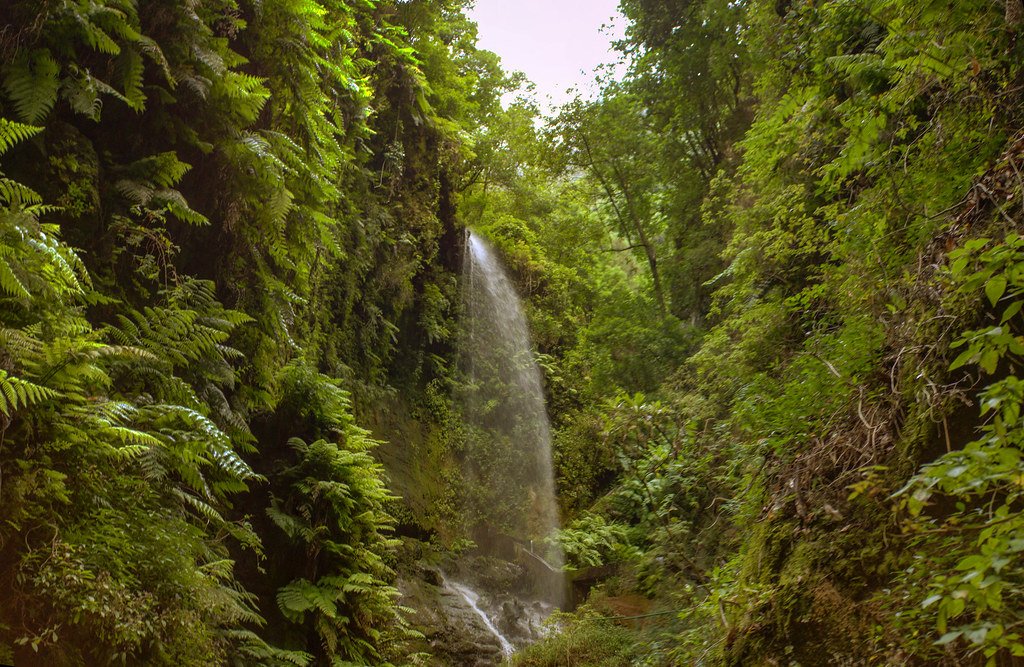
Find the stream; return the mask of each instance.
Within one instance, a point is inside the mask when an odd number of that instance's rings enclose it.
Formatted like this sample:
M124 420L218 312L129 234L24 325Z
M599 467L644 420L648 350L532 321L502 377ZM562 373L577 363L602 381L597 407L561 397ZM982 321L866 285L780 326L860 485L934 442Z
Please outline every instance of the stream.
M489 631L498 639L505 657L510 657L515 649L511 642L502 634L485 613L477 604L481 595L466 585L453 582L447 582L451 587L461 595L466 602L481 619Z

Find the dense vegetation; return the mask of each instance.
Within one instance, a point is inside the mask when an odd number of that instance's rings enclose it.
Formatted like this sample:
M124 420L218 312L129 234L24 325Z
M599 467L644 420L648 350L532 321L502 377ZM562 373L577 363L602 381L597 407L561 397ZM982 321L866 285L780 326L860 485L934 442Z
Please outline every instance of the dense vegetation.
M516 655L517 664L1012 664L1024 655L1024 518L1022 512L1024 221L1024 7L1019 0L621 0L630 27L619 47L629 74L543 118L516 76L478 47L460 0L18 0L3 6L0 53L0 661L18 664L410 664L431 660L394 585L416 550L464 550L480 492L460 478L471 441L455 399L465 387L457 351L463 229L470 225L498 248L526 303L555 431L556 476L565 527L557 537L574 569L610 565L616 570L550 639Z

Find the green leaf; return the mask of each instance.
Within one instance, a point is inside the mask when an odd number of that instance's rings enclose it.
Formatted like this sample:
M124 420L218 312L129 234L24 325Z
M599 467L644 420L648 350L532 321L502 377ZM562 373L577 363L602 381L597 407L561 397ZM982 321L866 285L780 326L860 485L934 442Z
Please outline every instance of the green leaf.
M1007 281L1005 277L1001 276L995 276L988 281L985 286L985 292L991 304L994 306L1004 294L1007 286Z
M994 373L998 365L1000 356L997 350L989 349L983 352L978 362L979 364L986 373L990 374Z
M950 365L949 370L956 370L972 360L976 354L975 350L971 349L967 349L956 357L956 358Z
M46 48L22 55L8 66L4 78L4 88L22 120L28 123L37 123L43 120L53 107L57 99L59 66Z
M1024 301L1018 301L1011 303L1004 311L1000 323L1003 325L1019 313L1024 305Z

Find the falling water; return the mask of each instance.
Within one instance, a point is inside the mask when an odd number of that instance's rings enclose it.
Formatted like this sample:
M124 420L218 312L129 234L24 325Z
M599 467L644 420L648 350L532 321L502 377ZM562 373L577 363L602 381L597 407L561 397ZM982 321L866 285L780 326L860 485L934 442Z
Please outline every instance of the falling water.
M470 508L476 525L516 539L532 560L543 564L535 577L547 600L559 605L565 581L559 572L564 559L560 549L543 541L559 527L551 457L551 430L544 399L541 372L533 353L529 331L517 293L492 249L476 235L469 232L464 272L466 315L463 359L469 382L464 401L470 435L467 454L471 487Z
M452 582L448 583L466 602L475 613L482 621L489 632L495 636L499 642L504 656L511 656L515 649L511 642L500 632L487 615L478 605L480 594L465 585Z

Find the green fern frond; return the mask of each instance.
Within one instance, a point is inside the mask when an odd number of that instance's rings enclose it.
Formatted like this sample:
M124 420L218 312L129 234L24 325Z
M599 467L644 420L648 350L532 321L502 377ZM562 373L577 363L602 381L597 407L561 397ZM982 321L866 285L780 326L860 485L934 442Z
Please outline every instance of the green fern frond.
M42 203L42 199L40 195L32 189L22 184L7 178L0 177L0 200L14 207L22 207L29 204L38 204Z
M310 542L315 536L315 531L310 528L310 526L304 523L294 516L282 510L276 499L270 506L266 508L266 513L268 517L276 525L289 537L293 539L298 539L304 542Z
M28 244L46 259L44 270L51 286L59 287L61 291L79 292L83 289L79 279L79 275L86 275L78 257L71 249L61 244L55 239L42 234L39 238L29 239Z
M71 65L67 68L71 76L66 76L62 81L61 94L75 112L99 122L103 105L102 96L106 95L119 100L130 106L132 102L112 86L94 76L88 71Z
M59 84L58 79L60 68L47 49L40 49L30 53L26 53L12 62L6 69L4 77L4 88L22 120L32 124L42 121L53 107L56 102Z
M264 214L265 218L272 229L283 229L286 218L293 207L293 195L286 187L281 187L271 195L270 199L265 202ZM286 247L285 243L282 247Z
M179 191L172 189L165 189L157 192L154 196L154 201L160 202L166 210L181 221L197 226L204 226L210 224L210 220L200 213L190 208L185 198Z
M114 449L112 455L114 459L120 462L125 462L137 459L143 456L149 449L147 446L135 444L136 445L124 445Z
M135 359L155 363L161 361L159 356L147 350L131 345L109 345L97 350L96 357L115 357L123 359Z
M0 117L0 155L3 155L8 149L14 145L30 138L41 132L43 128L16 122Z
M114 185L114 189L125 199L133 205L144 206L148 205L152 198L154 190L151 185L131 179L123 179L118 181Z
M317 610L322 616L332 620L338 617L338 612L335 598L330 589L319 586L304 579L299 579L292 582L279 590L277 597L278 606L282 613L293 622L302 622L306 612Z
M137 41L141 53L147 57L159 67L169 85L174 88L177 82L171 71L170 65L165 55L157 43L149 37L142 35Z
M57 398L60 394L55 390L35 384L26 380L10 375L0 368L0 411L9 418L14 410L25 408L49 399Z
M264 479L263 477L254 472L250 466L231 448L214 449L213 455L219 466L237 480L245 480Z
M71 66L72 76L64 77L61 89L61 95L66 100L73 111L97 122L99 121L102 108L102 101L99 88L95 79L87 73L83 73Z
M5 257L0 256L0 288L9 295L20 298L30 298L31 294L20 278L16 274L13 268Z
M123 50L118 59L117 67L119 72L124 97L127 101L129 107L138 112L142 111L145 107L146 96L143 91L143 86L144 65L142 57L136 50L128 48Z
M191 74L180 79L180 82L194 93L198 97L203 100L207 99L210 93L213 83L210 79L197 74Z
M19 357L25 357L31 355L38 354L43 344L39 338L27 329L22 329L0 328L0 346L9 353Z
M194 495L177 489L173 493L186 504L192 508L202 516L212 522L218 524L224 523L224 519L220 512L208 503Z
M270 96L270 92L265 86L265 79L247 74L228 70L215 84L213 90L232 101L232 109L243 122L250 123L255 121Z
M112 425L105 429L105 433L112 435L118 440L127 448L131 448L135 451L141 449L143 451L151 447L159 447L163 445L160 439L148 433L123 426L118 426Z
M132 163L126 168L128 172L158 188L170 188L176 185L191 168L191 165L180 160L174 151L166 151L140 159Z
M218 76L222 76L227 70L223 57L214 51L197 45L193 50L193 54L198 61L204 65L213 73Z
M250 630L242 630L232 629L225 631L225 635L237 646L238 652L250 659L252 664L269 665L293 665L297 667L307 667L313 662L313 655L300 651L286 650L271 646Z
M117 43L107 32L84 17L80 17L78 25L86 42L90 48L104 54L115 56L120 53L121 48Z

